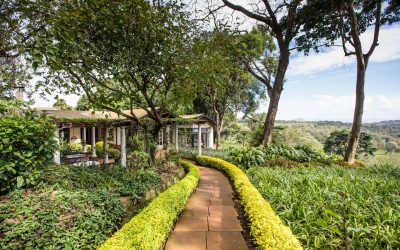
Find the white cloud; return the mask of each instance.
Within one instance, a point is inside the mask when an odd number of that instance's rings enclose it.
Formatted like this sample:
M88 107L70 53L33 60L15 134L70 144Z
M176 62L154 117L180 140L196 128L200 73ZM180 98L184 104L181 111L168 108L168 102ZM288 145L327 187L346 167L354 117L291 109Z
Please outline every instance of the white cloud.
M314 107L312 116L317 117L321 117L321 119L328 119L351 120L353 116L355 101L355 95L342 95L338 96L330 95L314 95L311 103ZM374 95L372 96L366 96L364 104L364 114L363 116L365 121L371 121L393 119L400 119L400 96L393 96L389 97L381 95Z
M308 56L300 56L292 60L289 66L289 74L294 75L306 75L325 70L343 66L351 64L355 62L354 57L345 57L341 47L333 47L326 52L316 53L312 53ZM369 61L376 62L385 62L400 59L400 26L395 26L380 30L379 41L379 45L375 50ZM361 36L363 47L367 50L372 42L373 36L373 30L369 30Z
M44 98L42 97L38 94L34 94L33 97L33 98L35 102L33 105L33 107L52 107L52 105L57 101L54 99L55 95L48 95ZM74 95L65 95L59 94L59 98L66 100L67 104L71 106L75 107L78 101L79 97L80 96Z
M284 96L280 102L277 117L278 120L322 120L334 120L348 122L352 122L354 111L355 95L315 95L310 97L306 96L300 96L295 98L291 97L289 98ZM381 95L368 95L365 99L364 105L363 122L373 122L387 120L396 120L400 119L400 95L392 96L389 97ZM267 103L262 105L258 111L261 112L267 112L268 105Z

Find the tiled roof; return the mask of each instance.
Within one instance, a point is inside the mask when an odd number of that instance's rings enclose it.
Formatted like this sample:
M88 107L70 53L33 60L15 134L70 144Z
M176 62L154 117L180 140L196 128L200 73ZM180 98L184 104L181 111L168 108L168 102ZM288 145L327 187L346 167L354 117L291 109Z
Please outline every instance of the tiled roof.
M106 111L90 111L68 110L59 110L52 108L36 108L39 114L40 113L45 113L55 118L58 118L63 119L61 118L71 119L88 118L99 119L122 120L126 119L126 118L114 112ZM140 119L141 118L146 116L148 112L144 109L133 109L132 112ZM129 110L125 110L121 112L130 115L132 111Z

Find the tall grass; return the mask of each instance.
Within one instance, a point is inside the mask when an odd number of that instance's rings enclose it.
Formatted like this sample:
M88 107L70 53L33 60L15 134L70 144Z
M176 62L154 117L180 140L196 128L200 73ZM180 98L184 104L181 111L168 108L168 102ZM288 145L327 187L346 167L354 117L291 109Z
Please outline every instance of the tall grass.
M306 248L315 249L362 249L400 249L400 167L386 164L372 165L367 168L353 169L334 166L327 168L320 167L291 169L254 167L248 170L249 177L262 194L271 204L285 223L291 228Z

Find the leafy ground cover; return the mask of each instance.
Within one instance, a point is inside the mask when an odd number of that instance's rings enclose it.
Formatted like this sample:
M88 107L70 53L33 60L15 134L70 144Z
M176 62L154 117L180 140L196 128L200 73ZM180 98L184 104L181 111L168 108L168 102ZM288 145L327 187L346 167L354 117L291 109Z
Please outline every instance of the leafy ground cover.
M292 230L306 248L315 249L340 249L347 245L351 249L400 249L400 166L381 164L364 168L346 168L338 166L288 169L284 168L272 168L252 167L247 172L251 181L274 208L282 219Z
M187 148L179 148L178 152L174 149L173 148L170 152L179 156L185 159L195 160L198 155L198 149L195 147L191 147ZM203 148L202 150L202 154L207 156L216 157L227 160L229 159L229 150L219 150L208 148Z
M292 147L281 144L274 144L257 147L241 147L231 148L227 150L205 149L202 150L202 155L216 157L231 162L243 169L247 169L255 166L291 168L300 167L329 166L333 164L344 166L349 166L349 164L341 160L339 156L335 155L330 156L326 154L321 150L317 150L305 145L299 145ZM183 158L194 160L198 154L197 148L183 148L178 150L180 152L172 151L176 154ZM356 162L352 167L365 167L365 164L361 162Z
M124 211L123 205L118 198L122 195L127 195L135 197L139 197L151 187L160 183L162 179L152 170L140 171L129 173L121 167L116 166L110 169L66 166L50 166L45 168L39 184L33 188L25 189L17 189L5 195L0 197L0 249L93 249L100 245L103 241L120 227Z

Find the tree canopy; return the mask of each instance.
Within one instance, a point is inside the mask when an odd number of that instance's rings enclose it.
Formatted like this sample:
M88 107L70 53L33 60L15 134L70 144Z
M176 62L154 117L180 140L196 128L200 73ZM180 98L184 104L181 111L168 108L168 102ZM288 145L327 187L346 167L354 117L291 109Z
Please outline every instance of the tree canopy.
M216 144L218 149L220 141L220 135L222 131L236 120L239 112L246 116L257 109L260 101L264 95L264 86L254 79L245 69L245 57L249 52L241 49L238 44L242 42L244 35L238 33L222 27L218 27L211 32L204 32L196 42L195 49L198 67L195 67L192 78L196 87L196 96L193 102L194 111L198 113L203 113L213 118L216 123Z

